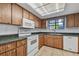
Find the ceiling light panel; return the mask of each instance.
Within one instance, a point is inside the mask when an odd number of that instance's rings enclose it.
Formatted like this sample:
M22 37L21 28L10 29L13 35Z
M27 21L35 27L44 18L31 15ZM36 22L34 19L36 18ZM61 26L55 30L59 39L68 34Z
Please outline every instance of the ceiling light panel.
M47 12L51 12L56 10L56 3L51 4L53 3L51 3L49 4L45 6L44 6L47 11Z
M36 12L42 16L44 16L50 14L59 12L64 10L65 4L63 3L28 3L28 5L30 5Z
M35 8L36 12L37 12L41 15L46 14L45 9L44 11L43 7L41 7L36 9Z

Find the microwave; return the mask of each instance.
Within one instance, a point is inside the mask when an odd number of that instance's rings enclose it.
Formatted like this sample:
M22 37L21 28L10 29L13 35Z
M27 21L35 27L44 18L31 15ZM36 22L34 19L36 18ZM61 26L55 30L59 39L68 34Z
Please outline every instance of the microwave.
M31 20L24 18L23 19L22 27L27 28L35 28L35 22Z

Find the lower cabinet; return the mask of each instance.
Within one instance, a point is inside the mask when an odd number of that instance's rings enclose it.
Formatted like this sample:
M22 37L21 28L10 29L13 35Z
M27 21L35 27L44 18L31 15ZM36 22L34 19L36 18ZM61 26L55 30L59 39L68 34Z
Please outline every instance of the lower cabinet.
M12 49L14 50L11 50L5 53L6 56L16 56L16 49Z
M27 48L27 43L26 39L21 39L23 40L19 40L17 41L4 44L1 44L0 47L0 56L23 56L27 55L27 53L26 48L27 50L26 46ZM26 42L26 43L25 44L25 42ZM18 44L17 45L17 43L18 43Z
M1 45L0 46L0 54L3 54L1 53L5 52L5 44Z
M39 46L39 50L43 45L44 47L44 34L40 34L39 37L39 44L38 42Z
M5 56L7 54L3 53L1 54L0 55L1 56Z
M17 56L26 56L26 45L22 46L21 46L17 48Z
M63 36L61 35L55 35L57 36L53 36L53 47L61 49L63 49Z
M56 48L63 49L63 36L61 35L45 35L45 39L44 39L46 47L47 46L48 46Z
M53 47L53 36L51 35L44 35L45 40L43 41L45 41L45 45L48 46Z

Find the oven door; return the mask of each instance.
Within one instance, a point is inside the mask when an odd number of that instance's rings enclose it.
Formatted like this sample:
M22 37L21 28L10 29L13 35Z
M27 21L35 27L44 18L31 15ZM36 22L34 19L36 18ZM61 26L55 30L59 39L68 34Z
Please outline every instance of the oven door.
M27 52L28 54L32 52L35 48L38 48L38 36L36 35L32 36L31 36L27 38Z

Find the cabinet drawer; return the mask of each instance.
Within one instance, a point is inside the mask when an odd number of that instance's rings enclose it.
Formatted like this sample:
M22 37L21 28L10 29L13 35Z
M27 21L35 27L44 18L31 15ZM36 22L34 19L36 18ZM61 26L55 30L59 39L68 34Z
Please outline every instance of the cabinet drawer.
M6 51L11 50L16 48L16 42L13 42L6 44Z
M26 40L26 39L18 41L17 42L17 47L24 45L27 43Z
M5 45L0 45L0 54L4 52L5 52Z
M7 57L8 56L16 56L16 49L14 49L5 53Z

